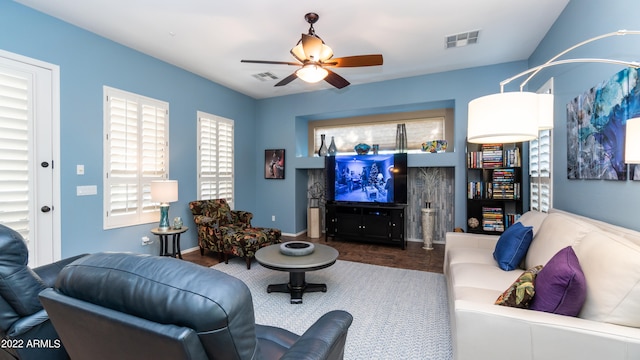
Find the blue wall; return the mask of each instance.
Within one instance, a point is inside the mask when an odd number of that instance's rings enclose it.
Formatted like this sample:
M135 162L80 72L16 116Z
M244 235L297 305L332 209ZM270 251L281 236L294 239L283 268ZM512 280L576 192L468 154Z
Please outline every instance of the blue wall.
M453 104L455 112L455 154L446 154L444 166L455 166L455 194L465 194L465 147L467 104L471 99L499 91L499 82L533 65L541 63L565 48L589 37L623 28L634 29L640 4L622 0L608 1L605 7L597 0L573 0L528 62L510 63L349 87L341 90L329 90L258 100L253 99L165 63L10 1L0 1L0 49L59 65L61 71L61 179L63 256L86 252L109 250L157 253L157 243L147 248L139 245L141 236L149 235L150 224L106 231L102 230L102 87L105 85L170 102L171 178L180 181L180 201L171 205L171 216L181 216L192 226L187 204L196 197L196 111L200 110L234 119L236 128L236 208L254 212L254 225L280 227L286 234L304 231L306 220L306 168L310 167L307 157L306 121L310 120L425 109ZM566 117L564 105L572 98L618 71L616 67L600 64L563 66L546 70L531 81L530 89L535 89L551 76L555 77L556 90L554 144L555 207L564 209L638 229L634 222L640 201L639 182L566 181ZM628 36L621 39L609 39L590 45L573 55L639 60L640 56L637 51L640 39ZM264 148L286 148L286 174L284 180L264 180L263 173ZM455 226L463 226L465 219L465 196L456 196ZM76 186L98 184L98 196L75 196ZM196 231L188 231L183 238L183 249L196 246ZM75 164L85 164L85 176L75 175ZM429 166L429 159L419 159L420 166Z
M550 77L554 77L555 96L554 160L553 168L554 176L554 207L635 229L640 230L637 215L640 211L640 181L567 180L567 153L566 104L590 88L608 79L624 67L599 63L597 64L577 64L561 65L544 70L532 79L529 88L534 90L541 86ZM640 1L616 0L604 2L597 0L573 0L569 4L530 59L531 66L543 63L566 48L590 38L622 29L633 30L640 30L638 15L640 11ZM579 48L565 55L560 59L583 58L605 58L632 61L640 61L640 35L627 35L602 39Z
M60 166L61 182L62 256L67 256L79 253L109 250L157 253L159 249L157 241L152 246L142 247L139 240L143 236L152 236L149 232L152 224L103 231L103 185L103 85L109 86L168 102L170 107L170 178L179 181L179 201L171 204L170 217L182 216L187 226L193 226L192 217L188 209L188 202L196 199L196 112L200 110L235 120L236 142L235 158L236 184L236 207L256 212L254 179L256 175L254 147L247 147L256 137L254 129L256 104L255 100L168 64L13 2L0 1L0 49L33 58L60 66L61 97L61 162ZM80 185L98 185L98 195L77 197L75 188ZM197 247L196 232L190 230L181 238L182 248ZM85 176L75 175L76 164L85 164Z

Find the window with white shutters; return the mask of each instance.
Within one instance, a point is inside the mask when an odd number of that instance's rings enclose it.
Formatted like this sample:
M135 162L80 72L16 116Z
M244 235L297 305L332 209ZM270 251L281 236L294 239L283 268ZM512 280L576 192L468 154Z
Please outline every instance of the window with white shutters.
M198 199L211 199L222 198L226 199L232 209L234 201L234 171L233 152L234 122L232 120L198 111L197 115L198 119Z
M553 132L552 129L540 130L537 139L530 141L529 167L530 183L530 209L542 212L548 212L552 205L552 136ZM552 77L537 90L537 93L542 93L553 94L554 84L554 79Z
M29 232L29 192L31 175L30 173L29 114L28 110L29 104L30 85L29 78L3 71L0 74L0 223L18 231L27 241Z
M169 108L168 103L111 88L105 87L105 118L104 173L105 171L104 190L105 218L104 229L148 223L157 221L159 217L159 207L150 200L150 181L168 178L169 164L168 130L169 126Z
M531 186L530 197L531 201L530 206L531 210L544 212L548 212L552 205L551 158L551 146L552 142L551 140L552 134L551 130L543 130L539 132L539 138L530 142L530 182Z

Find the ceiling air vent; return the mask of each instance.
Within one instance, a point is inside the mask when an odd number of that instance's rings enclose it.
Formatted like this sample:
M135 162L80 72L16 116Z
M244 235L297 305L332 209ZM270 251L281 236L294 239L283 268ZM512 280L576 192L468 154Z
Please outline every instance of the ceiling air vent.
M445 39L445 48L451 48L460 47L472 44L476 44L478 42L479 30L474 31L466 32L454 35L447 36Z
M279 78L271 72L262 72L264 73L260 73L252 75L255 78L261 81L264 81L275 80Z

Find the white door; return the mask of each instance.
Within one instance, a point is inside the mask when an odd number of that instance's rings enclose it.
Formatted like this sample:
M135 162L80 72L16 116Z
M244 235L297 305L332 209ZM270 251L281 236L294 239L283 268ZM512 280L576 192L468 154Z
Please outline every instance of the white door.
M61 258L60 230L59 161L59 67L0 50L0 223L20 232L27 242L29 250L29 266L36 266L48 264Z

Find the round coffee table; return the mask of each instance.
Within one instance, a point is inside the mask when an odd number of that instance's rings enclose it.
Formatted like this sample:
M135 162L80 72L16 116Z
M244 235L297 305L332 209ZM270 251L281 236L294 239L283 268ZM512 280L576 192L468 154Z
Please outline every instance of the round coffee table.
M300 256L295 256L285 255L280 252L280 244L275 244L259 249L255 254L255 258L258 263L265 267L273 270L289 272L289 283L268 285L267 292L283 292L291 294L291 304L297 304L302 303L302 297L304 292L326 292L327 288L326 284L314 284L305 282L305 272L326 268L334 264L339 254L337 250L329 246L320 244L314 244L314 250L311 254Z

